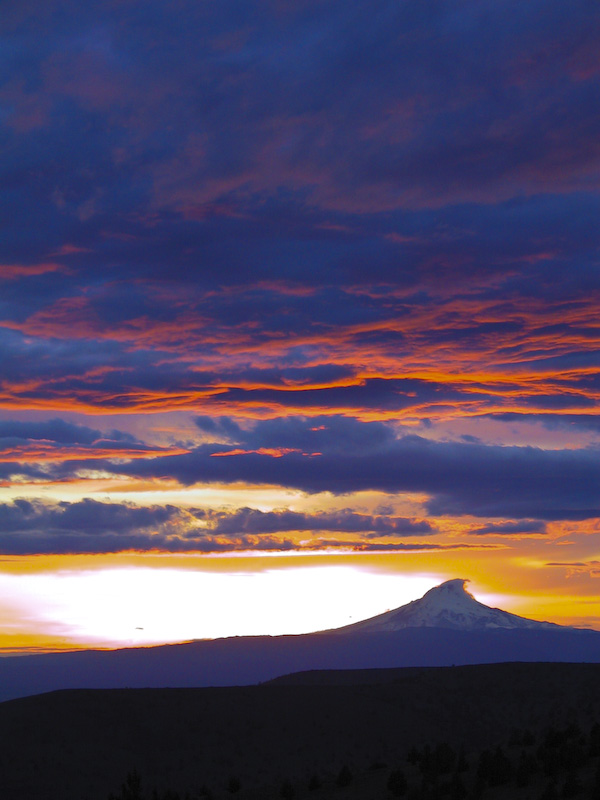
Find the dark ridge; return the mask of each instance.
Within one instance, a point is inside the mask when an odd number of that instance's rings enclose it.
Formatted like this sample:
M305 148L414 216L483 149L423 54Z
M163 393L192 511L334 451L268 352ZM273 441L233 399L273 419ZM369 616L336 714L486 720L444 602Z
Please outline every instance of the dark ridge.
M576 722L587 730L600 716L600 664L514 663L446 668L313 672L258 686L185 689L66 690L0 703L0 797L4 800L108 800L109 792L117 792L128 772L138 770L150 795L153 786L160 792L171 789L197 797L201 786L208 786L215 800L231 796L226 784L232 776L241 783L238 800L279 797L279 788L286 779L314 799L332 796L324 791L311 795L306 788L311 774L322 776L328 787L346 763L354 775L368 776L371 765L400 763L410 746L446 741L470 751L506 741L515 728L541 730ZM365 787L366 796L386 796Z
M565 628L528 630L505 630L466 631L443 628L420 627L380 633L324 633L290 636L236 637L178 645L110 651L90 651L4 658L0 659L0 701L65 688L140 688L250 685L268 681L282 675L316 669L383 669L399 667L427 667L523 661L534 662L600 662L600 632Z
M507 675L520 679L528 680L533 675L546 677L550 675L557 676L563 674L572 677L574 668L579 675L600 675L600 664L591 663L579 664L568 662L549 663L545 662L526 662L517 661L502 663L440 667L414 667L373 669L308 670L281 676L265 683L264 686L344 686L383 685L393 683L400 683L416 677L423 679L427 677L433 681L442 675L446 679L448 670L452 670L457 681L463 679L468 680L473 676L491 675L502 679Z

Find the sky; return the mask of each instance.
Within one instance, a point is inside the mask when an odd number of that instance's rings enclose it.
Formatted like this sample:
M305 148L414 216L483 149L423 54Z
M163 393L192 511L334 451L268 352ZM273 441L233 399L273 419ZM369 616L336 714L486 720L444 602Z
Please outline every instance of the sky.
M0 25L0 652L151 643L233 634L297 632L344 624L400 605L447 578L469 578L474 596L527 616L600 629L600 253L600 8L595 0L218 0L4 0Z

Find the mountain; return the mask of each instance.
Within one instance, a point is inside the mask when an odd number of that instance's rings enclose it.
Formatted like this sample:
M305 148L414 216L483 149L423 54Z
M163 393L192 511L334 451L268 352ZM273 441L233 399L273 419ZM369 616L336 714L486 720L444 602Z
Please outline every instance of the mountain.
M378 669L402 667L426 667L511 662L600 662L600 632L567 627L525 619L479 603L465 589L465 581L456 579L428 591L423 598L371 619L335 630L303 635L235 637L173 645L105 651L88 650L75 652L0 658L0 701L60 689L83 688L121 688L239 686L260 683L288 674L316 670Z
M468 581L464 579L452 579L428 591L423 597L396 609L340 629L339 633L360 632L391 632L414 627L434 627L468 631L477 631L493 629L510 629L529 630L556 629L562 627L553 623L530 620L496 608L491 608L477 601L465 588Z

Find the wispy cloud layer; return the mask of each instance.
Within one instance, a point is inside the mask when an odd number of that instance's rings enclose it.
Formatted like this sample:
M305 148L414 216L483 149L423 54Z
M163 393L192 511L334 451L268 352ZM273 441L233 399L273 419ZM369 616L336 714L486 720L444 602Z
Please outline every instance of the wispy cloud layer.
M420 1L359 3L267 0L177 3L52 0L3 4L0 32L4 61L0 74L0 234L0 480L6 501L0 507L0 550L6 553L332 549L490 548L549 540L562 523L579 523L592 540L592 520L600 516L598 409L600 394L600 110L600 10L589 0L426 4ZM201 506L192 491L211 486L239 492L234 502ZM278 499L256 508L248 492L275 487ZM555 563L593 563L593 553L578 552ZM177 489L181 502L167 504L155 493ZM282 492L309 495L301 502L280 503Z

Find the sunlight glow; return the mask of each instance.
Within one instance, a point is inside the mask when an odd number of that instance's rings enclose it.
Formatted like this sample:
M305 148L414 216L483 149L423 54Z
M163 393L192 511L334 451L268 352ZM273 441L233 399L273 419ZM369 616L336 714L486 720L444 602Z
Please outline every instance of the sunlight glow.
M127 567L96 570L14 575L0 574L0 594L11 600L0 605L0 634L15 634L15 619L24 636L35 631L41 635L58 635L75 646L124 647L227 636L294 634L343 626L399 606L419 597L438 582L438 578L412 575L377 574L349 566L332 565L219 574L206 571L142 567Z

